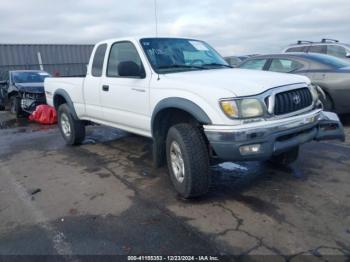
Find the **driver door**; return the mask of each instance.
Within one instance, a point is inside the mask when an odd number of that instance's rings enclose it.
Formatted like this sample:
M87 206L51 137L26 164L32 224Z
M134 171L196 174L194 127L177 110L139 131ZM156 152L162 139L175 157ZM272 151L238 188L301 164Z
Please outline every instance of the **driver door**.
M141 134L149 133L149 87L150 77L145 74L144 68L140 57L136 48L132 42L126 41L114 43L110 48L107 64L106 74L101 84L101 102L104 112L104 121L105 121L117 127L119 127ZM139 68L139 75L135 74L135 68Z

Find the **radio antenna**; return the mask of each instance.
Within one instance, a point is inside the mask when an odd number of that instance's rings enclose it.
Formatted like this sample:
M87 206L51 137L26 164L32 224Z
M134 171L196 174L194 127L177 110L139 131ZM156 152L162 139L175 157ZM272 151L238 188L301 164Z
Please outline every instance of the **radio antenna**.
M158 37L158 20L157 5L157 0L154 0L154 8L155 24L155 29L156 37Z
M158 36L158 20L157 5L157 0L154 0L154 13L155 23L155 27L156 39ZM157 78L158 82L160 80L160 76L158 72L157 75L158 76Z

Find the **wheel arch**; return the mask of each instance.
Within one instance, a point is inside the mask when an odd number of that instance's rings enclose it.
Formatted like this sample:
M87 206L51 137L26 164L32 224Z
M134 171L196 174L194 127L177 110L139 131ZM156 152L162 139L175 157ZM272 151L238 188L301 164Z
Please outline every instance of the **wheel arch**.
M212 122L211 120L202 108L193 102L184 98L175 97L171 98L167 98L160 101L154 108L151 120L151 131L153 136L154 134L156 125L159 124L158 122L163 114L167 111L173 110L180 111L184 112L191 116L199 122L197 123L206 124L211 124Z
M78 120L78 118L75 110L74 105L69 95L65 90L61 89L57 89L54 94L53 99L53 104L56 110L58 110L58 107L62 104L66 103L68 106L74 118L74 119Z
M151 129L153 140L153 159L155 167L159 167L165 164L165 142L167 133L170 127L175 124L182 123L190 123L196 125L210 124L213 122L211 120L201 107L189 100L182 98L173 97L175 98L167 98L162 100L156 105L152 115L151 124Z

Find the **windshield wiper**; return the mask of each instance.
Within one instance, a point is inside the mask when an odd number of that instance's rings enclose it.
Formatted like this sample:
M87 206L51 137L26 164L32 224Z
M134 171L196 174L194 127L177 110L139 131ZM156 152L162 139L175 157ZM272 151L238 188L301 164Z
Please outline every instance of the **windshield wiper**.
M202 69L208 69L202 66L189 65L183 64L173 64L171 65L161 66L157 68L159 69L163 69L178 68L191 68L200 69L204 70Z
M203 64L202 66L221 66L229 68L234 68L232 66L218 63L211 63L207 64Z

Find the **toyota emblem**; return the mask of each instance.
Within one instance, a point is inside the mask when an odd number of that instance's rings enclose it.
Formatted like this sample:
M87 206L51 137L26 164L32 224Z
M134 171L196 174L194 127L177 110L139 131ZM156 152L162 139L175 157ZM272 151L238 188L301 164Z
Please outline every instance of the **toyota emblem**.
M301 97L299 95L295 95L294 94L293 99L294 104L298 105L301 101Z

